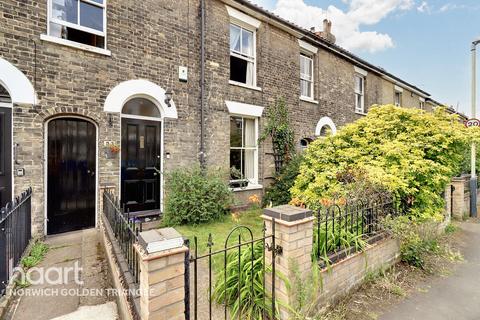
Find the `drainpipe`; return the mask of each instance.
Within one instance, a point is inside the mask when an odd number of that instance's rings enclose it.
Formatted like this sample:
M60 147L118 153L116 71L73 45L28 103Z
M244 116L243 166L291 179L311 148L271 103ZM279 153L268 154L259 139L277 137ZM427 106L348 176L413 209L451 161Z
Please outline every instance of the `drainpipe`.
M474 142L472 142L471 147L471 168L470 191L470 217L477 217L477 187L476 164L476 146ZM476 39L478 40L473 41L471 50L472 56L472 84L471 91L472 89L471 98L471 108L472 118L476 118L476 46L480 43L480 39Z
M205 120L204 116L205 100L205 0L201 0L201 59L200 63L201 67L200 84L201 93L200 110L200 146L200 164L202 171L205 170L205 138L204 140L205 132Z

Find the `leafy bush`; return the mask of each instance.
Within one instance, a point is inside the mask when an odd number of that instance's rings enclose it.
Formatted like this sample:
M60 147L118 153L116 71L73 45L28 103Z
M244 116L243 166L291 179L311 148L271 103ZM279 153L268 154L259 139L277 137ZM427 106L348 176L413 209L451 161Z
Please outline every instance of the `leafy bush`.
M438 224L425 222L421 223L412 222L408 217L400 217L384 222L388 227L399 240L401 244L400 246L401 260L408 264L418 268L425 269L426 267L426 257L430 254L438 254L440 250L437 229Z
M239 266L239 254L238 250L232 250L227 254L226 277L225 276L225 269L220 269L216 276L216 281L213 292L212 299L219 304L225 304L230 308L231 319L238 317L241 311L242 319L262 319L263 312L268 318L272 318L271 297L267 297L268 293L264 290L263 281L263 272L264 268L263 257L263 241L255 242L252 250L250 245L242 246ZM265 266L265 272L271 272L270 266ZM252 270L253 272L253 290L252 287Z
M264 207L271 204L274 206L286 204L291 201L291 195L290 190L294 184L295 180L299 173L299 170L302 159L302 155L296 155L283 167L280 173L276 175L273 183L265 190L265 194L263 199Z
M217 220L228 212L230 204L232 203L232 195L227 182L223 178L219 173L207 172L203 173L199 168L192 168L190 169L178 169L167 175L165 211L163 217L163 224L168 226L186 224L199 224Z
M412 216L422 218L440 217L444 202L440 195L449 181L460 169L463 158L463 151L467 146L469 135L476 130L467 131L455 116L449 115L440 108L433 113L426 113L422 110L402 108L391 105L372 107L366 117L344 127L336 135L314 141L305 152L299 175L292 190L292 195L312 209L318 209L322 198L344 197L347 193L349 183L338 179L338 173L350 170L361 172L372 185L379 186L401 199L406 199Z

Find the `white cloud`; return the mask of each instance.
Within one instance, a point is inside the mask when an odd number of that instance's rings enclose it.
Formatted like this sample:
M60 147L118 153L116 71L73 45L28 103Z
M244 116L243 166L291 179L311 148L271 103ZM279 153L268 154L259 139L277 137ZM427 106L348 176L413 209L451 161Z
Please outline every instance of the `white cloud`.
M444 12L457 9L463 9L467 7L464 5L459 5L452 3L448 3L444 5L439 9L440 12Z
M431 11L431 9L429 5L426 1L423 1L417 8L418 11L422 13L430 13Z
M394 43L391 37L387 34L381 33L374 31L361 31L361 26L373 26L391 14L397 12L409 10L415 7L415 0L342 0L347 6L347 10L342 10L332 5L324 9L320 7L306 4L303 0L278 0L275 6L274 13L307 29L314 26L318 30L322 30L322 23L325 18L332 20L332 32L336 36L338 44L349 50L375 52L394 47ZM255 0L260 2L263 0Z

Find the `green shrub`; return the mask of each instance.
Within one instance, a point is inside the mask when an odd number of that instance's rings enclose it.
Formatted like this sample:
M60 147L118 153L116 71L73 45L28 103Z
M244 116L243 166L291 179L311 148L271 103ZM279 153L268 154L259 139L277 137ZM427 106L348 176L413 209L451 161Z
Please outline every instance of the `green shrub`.
M363 173L364 178L368 179L372 185L379 186L399 198L407 201L411 215L422 219L439 218L445 203L440 195L453 175L459 172L463 158L463 150L468 147L469 139L474 138L475 130L468 131L457 119L440 108L433 113L427 113L421 110L396 107L392 105L372 107L366 117L344 127L333 136L315 140L305 151L299 174L292 189L292 196L298 199L312 209L318 208L323 198L345 197L350 183L338 180L338 173L352 170Z
M243 319L262 319L263 312L268 318L272 318L271 298L268 294L268 290L264 290L263 281L263 272L264 268L263 259L263 242L259 241L254 244L253 249L253 253L250 245L242 246L242 250L240 254L240 267L239 264L239 254L238 250L232 250L227 254L226 277L225 276L225 269L221 267L217 275L212 298L216 303L228 306L231 315L231 319L237 318L241 314ZM253 256L253 291L252 288L252 254ZM265 266L265 272L271 272L270 266Z
M205 223L217 220L227 213L232 202L232 194L226 181L220 174L212 172L207 172L203 173L199 168L192 168L188 169L178 169L167 175L165 211L163 217L163 224L168 226L186 224L196 224Z
M264 207L270 205L274 206L281 205L290 203L291 198L291 194L290 190L294 184L295 180L299 174L299 170L302 159L302 155L296 155L282 168L281 173L276 175L273 183L265 190L265 194L263 198Z
M400 245L401 261L418 268L425 269L426 267L426 256L433 254L438 254L440 250L437 231L438 223L430 222L417 223L404 216L385 221L385 224L400 241Z

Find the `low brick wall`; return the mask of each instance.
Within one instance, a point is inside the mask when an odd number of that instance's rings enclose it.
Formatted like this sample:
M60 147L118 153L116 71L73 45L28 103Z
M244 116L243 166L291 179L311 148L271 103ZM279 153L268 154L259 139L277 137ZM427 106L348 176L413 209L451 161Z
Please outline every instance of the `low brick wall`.
M356 253L321 271L323 285L322 289L322 304L326 305L345 295L363 282L368 273L373 272L377 272L383 268L387 268L400 261L400 248L399 241L391 237L387 237L370 246L363 252Z

